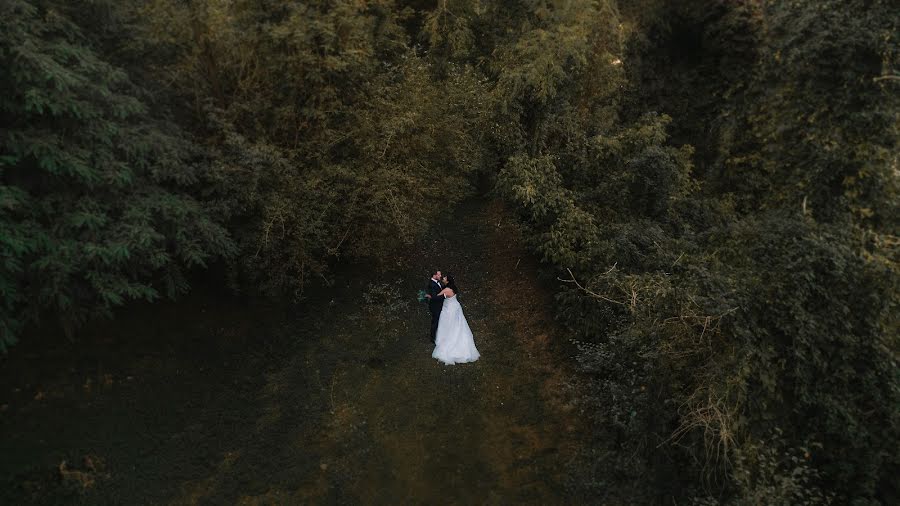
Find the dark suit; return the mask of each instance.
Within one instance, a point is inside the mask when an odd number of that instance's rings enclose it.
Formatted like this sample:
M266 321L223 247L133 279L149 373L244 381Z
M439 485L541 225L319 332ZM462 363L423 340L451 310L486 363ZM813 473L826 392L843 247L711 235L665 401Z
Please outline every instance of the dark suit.
M440 284L433 279L430 279L425 292L432 296L429 300L429 310L431 313L432 318L431 325L431 340L434 342L436 338L436 334L441 311L443 306L444 296L440 296L436 295L444 288Z

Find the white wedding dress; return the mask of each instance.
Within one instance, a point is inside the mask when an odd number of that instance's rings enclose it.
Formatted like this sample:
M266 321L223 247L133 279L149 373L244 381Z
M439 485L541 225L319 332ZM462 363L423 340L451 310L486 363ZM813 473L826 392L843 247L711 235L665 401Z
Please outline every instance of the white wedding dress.
M456 295L445 298L440 315L435 341L436 345L432 357L448 365L459 363L473 362L479 359L480 354L475 345L473 336Z

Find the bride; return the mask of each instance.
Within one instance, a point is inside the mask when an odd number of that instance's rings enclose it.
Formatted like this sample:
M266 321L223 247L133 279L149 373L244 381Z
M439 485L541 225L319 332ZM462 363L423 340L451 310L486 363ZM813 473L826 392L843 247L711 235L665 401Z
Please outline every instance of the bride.
M433 352L432 357L448 365L458 363L474 362L481 356L475 345L472 334L457 298L458 290L453 276L448 274L443 277L442 281L445 287L438 295L445 297L440 315L436 337L436 346Z

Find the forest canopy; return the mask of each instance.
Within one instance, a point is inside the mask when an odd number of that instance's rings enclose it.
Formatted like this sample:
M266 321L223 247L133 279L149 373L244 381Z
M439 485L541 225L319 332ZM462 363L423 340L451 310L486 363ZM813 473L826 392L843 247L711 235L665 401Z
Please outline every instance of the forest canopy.
M900 499L899 237L900 19L890 1L552 0L323 1L191 0L6 0L0 4L0 349L5 351L33 327L52 325L72 334L84 322L132 301L174 297L187 291L199 271L210 270L235 292L300 300L306 289L349 263L386 261L397 247L420 237L443 211L488 186L516 213L556 295L555 313L577 346L583 408L597 428L585 440L576 486L584 500L714 504L880 504Z

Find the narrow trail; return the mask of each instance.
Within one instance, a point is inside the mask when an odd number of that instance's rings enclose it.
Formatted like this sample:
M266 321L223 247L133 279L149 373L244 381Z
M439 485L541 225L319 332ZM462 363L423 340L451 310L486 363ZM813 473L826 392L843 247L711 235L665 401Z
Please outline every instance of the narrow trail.
M4 385L0 449L5 456L0 469L9 479L6 493L18 503L55 503L63 497L87 504L356 504L561 504L567 502L566 478L582 428L572 404L570 360L550 314L550 300L535 278L536 262L524 251L516 229L497 202L471 201L460 206L384 274L359 273L331 288L332 299L320 301L302 317L198 296L178 305L143 308L90 331L106 348L94 351L61 350L47 365L33 356L11 357L2 365ZM461 290L460 299L483 358L474 364L443 366L431 358L427 309L414 298L433 266L455 273ZM60 461L66 460L91 483L60 477ZM127 332L132 335L105 341L95 336ZM135 360L116 361L116 353L133 353Z

